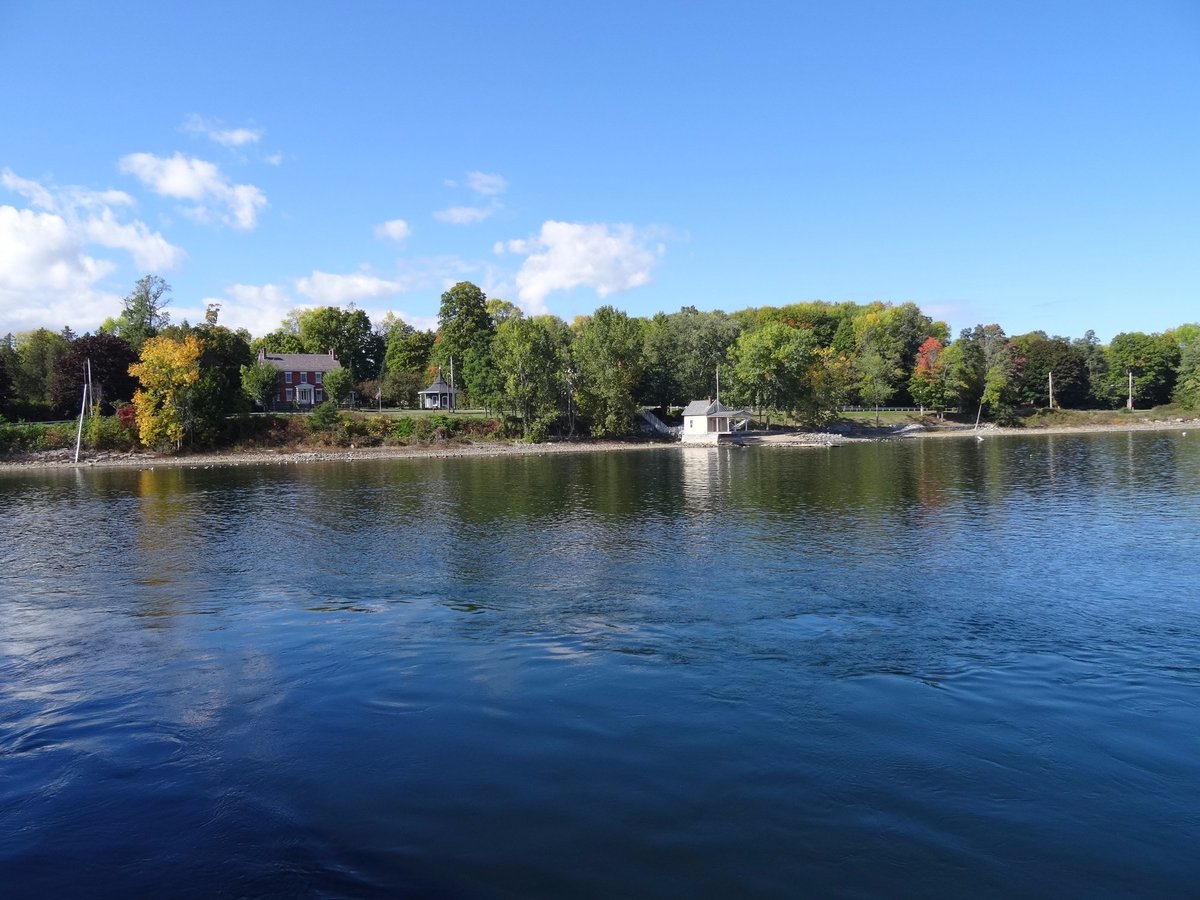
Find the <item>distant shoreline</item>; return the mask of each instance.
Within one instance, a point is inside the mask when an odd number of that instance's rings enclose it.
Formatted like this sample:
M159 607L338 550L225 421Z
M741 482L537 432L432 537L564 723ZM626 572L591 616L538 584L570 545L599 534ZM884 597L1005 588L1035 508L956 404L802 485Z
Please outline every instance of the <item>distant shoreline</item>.
M569 442L534 444L500 442L470 443L454 441L416 446L393 446L280 450L213 451L172 455L144 451L84 453L76 464L71 451L49 451L0 460L0 472L108 468L150 469L155 467L196 468L259 465L281 465L387 459L436 459L480 457L536 456L567 453L619 452L676 448L702 448L707 445L681 445L674 441L584 440ZM1185 420L1029 428L1007 428L991 425L944 428L913 426L895 429L860 428L850 432L786 432L757 434L743 443L748 446L813 448L854 443L1011 436L1045 436L1128 432L1200 430L1200 418Z
M24 455L20 458L0 460L0 471L88 469L101 468L202 468L259 465L286 465L383 459L438 459L476 457L524 456L605 451L612 452L673 447L674 443L642 441L584 440L576 442L529 444L511 442L462 443L455 441L416 446L389 446L337 448L306 448L274 450L211 451L173 455L149 451L82 453L79 463L73 462L73 451L49 451Z
M1186 431L1190 428L1200 429L1200 418L1170 422L1154 422L1119 424L1093 424L1073 426L1055 426L1024 428L1016 427L981 426L978 430L971 428L950 431L930 430L920 433L898 435L902 437L926 437L939 438L981 436L993 435L998 436L1012 436L1065 435L1085 433L1115 433L1153 431Z

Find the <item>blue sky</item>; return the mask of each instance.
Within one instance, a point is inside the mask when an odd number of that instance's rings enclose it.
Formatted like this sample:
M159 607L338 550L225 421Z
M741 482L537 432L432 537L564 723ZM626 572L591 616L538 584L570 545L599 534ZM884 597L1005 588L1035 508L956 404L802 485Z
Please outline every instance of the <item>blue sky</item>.
M208 302L222 302L221 323L263 334L295 307L353 302L376 319L390 310L420 326L432 326L444 287L471 279L493 295L569 319L607 302L638 316L687 305L725 310L806 300L915 302L954 329L998 321L1010 334L1157 331L1200 318L1200 4L1193 2L649 2L230 3L0 2L0 334L39 326L95 329L142 273L160 273L173 285L173 316L198 320Z

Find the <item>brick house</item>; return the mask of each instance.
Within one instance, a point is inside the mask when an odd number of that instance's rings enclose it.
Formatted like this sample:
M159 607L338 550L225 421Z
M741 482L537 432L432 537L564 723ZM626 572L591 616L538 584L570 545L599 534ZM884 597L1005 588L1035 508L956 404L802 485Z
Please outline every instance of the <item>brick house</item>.
M272 353L260 349L258 359L269 363L279 370L279 375L276 394L272 402L272 409L283 409L298 408L306 410L324 401L327 397L323 387L325 373L342 368L332 349L326 354L302 354Z

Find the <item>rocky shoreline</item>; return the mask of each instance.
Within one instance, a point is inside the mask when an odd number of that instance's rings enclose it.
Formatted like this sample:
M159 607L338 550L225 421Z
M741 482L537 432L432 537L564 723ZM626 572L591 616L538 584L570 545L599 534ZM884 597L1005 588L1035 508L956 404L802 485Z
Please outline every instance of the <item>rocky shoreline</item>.
M991 424L984 424L978 427L970 425L954 425L928 426L913 424L897 427L880 427L861 426L850 429L821 432L783 432L772 434L755 433L731 441L743 446L808 447L835 446L849 443L902 441L928 439L973 438L977 440L1001 436L1042 436L1099 433L1117 433L1151 431L1188 431L1191 427L1200 432L1200 418L1186 419L1177 417L1167 421L1134 422L1123 424L1084 424L1072 426L1022 427L1001 427Z
M0 460L0 471L39 469L102 468L135 468L142 469L158 467L207 468L216 466L279 465L325 462L343 462L378 459L484 457L535 455L604 451L609 452L661 448L673 445L659 442L611 441L598 440L541 444L448 441L416 446L395 446L334 448L260 449L171 454L146 451L81 453L79 463L74 462L74 451L65 449L17 455Z
M145 451L83 453L76 464L73 451L64 449L25 454L0 459L0 471L85 468L149 468L160 467L207 468L215 466L280 465L367 460L513 456L665 449L680 446L677 442L637 440L582 440L569 442L536 444L494 441L484 442L448 441L416 446L400 446L217 451L174 455ZM799 447L818 448L854 443L939 438L975 438L1153 431L1187 431L1194 427L1200 434L1200 418L1174 418L1168 421L1033 428L1004 428L991 425L976 427L963 425L929 427L915 424L896 428L859 427L842 431L757 433L732 441L743 446Z

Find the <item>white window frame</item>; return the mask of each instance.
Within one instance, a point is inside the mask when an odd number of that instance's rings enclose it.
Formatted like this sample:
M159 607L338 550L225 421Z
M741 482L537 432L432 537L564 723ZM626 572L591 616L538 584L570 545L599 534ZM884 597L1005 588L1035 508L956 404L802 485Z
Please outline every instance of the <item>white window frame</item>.
M289 402L293 400L293 390L291 387L287 387L285 391L285 399Z
M315 384L319 385L323 384L323 373L319 371L315 373Z
M300 373L300 384L308 384L308 371L304 371Z
M293 374L291 371L287 371L284 373L285 377L285 384L292 384L293 378Z

